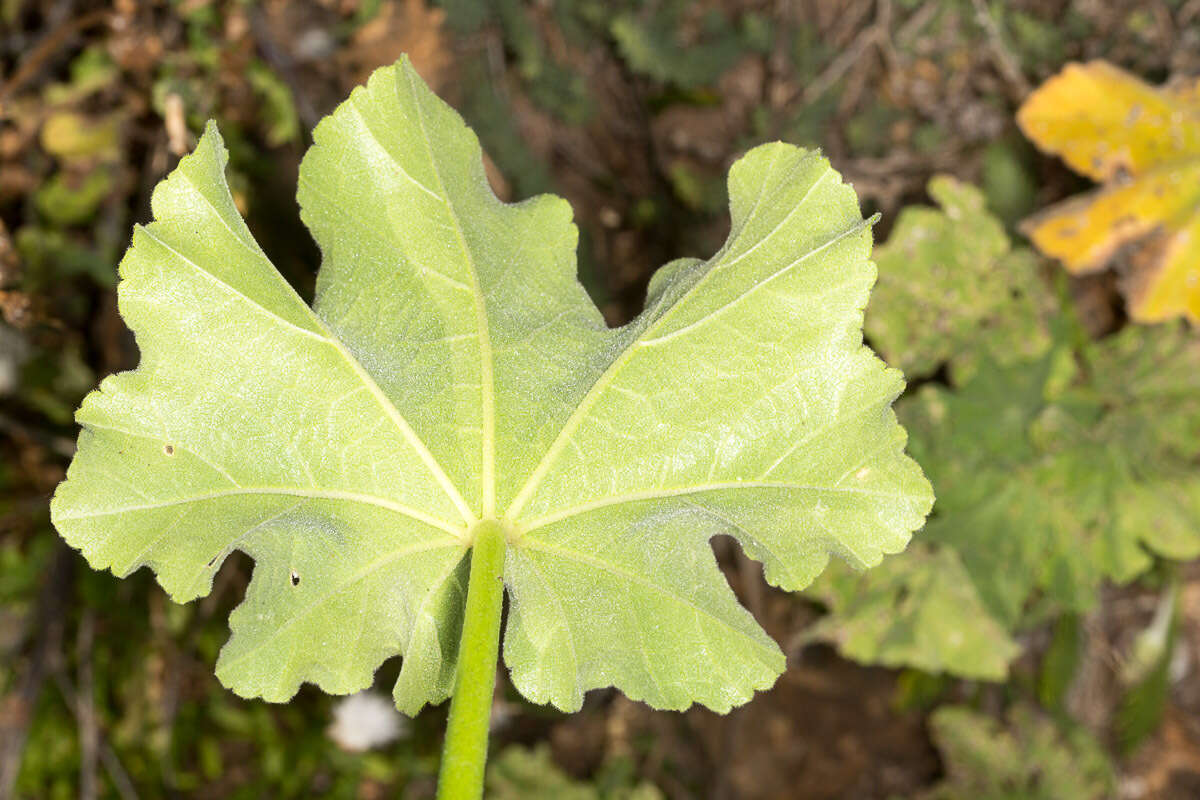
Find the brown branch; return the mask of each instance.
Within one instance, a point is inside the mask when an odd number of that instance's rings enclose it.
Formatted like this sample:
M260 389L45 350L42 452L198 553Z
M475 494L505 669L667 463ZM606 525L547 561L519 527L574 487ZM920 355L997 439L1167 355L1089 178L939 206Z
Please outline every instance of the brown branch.
M80 751L80 779L79 794L80 800L94 800L98 796L97 765L100 738L94 699L93 649L95 632L95 612L88 606L81 614L76 643L76 653L79 691L75 698L74 710L77 722Z

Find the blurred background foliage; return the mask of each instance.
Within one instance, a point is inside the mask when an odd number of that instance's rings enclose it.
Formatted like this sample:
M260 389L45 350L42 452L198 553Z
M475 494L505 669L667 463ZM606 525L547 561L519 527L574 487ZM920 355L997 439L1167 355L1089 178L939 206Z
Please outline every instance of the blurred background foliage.
M898 410L940 499L935 515L907 552L862 575L836 566L802 598L774 591L730 540L714 543L733 588L789 653L789 669L774 690L731 715L655 713L609 690L591 693L583 711L569 717L522 702L500 676L488 793L499 798L1194 798L1200 793L1200 337L1184 323L1132 324L1122 291L1148 256L1116 245L1078 275L1037 254L1019 231L1035 211L1091 189L1087 179L1025 139L1014 115L1040 85L1072 61L1106 60L1184 103L1171 127L1190 163L1155 165L1175 185L1193 164L1200 122L1186 104L1200 68L1200 3L1195 0L307 0L0 1L0 797L432 797L444 709L404 721L306 689L287 707L241 700L218 685L211 669L253 564L232 558L207 599L174 606L144 572L128 582L90 571L51 531L46 504L74 448L73 409L102 376L136 364L136 348L115 310L116 268L133 223L148 220L150 191L215 117L231 150L231 185L254 234L301 295L310 298L319 255L295 214L295 176L313 125L374 69L408 52L426 80L459 110L482 138L493 188L506 200L550 190L570 199L581 229L580 276L612 325L636 315L652 270L675 257L713 253L728 230L724 175L740 151L771 138L822 148L881 220L876 228L880 283L865 316L868 341L911 382ZM393 660L377 676L386 692L399 667ZM1121 182L1120 166L1082 175ZM1194 196L1179 194L1179 208L1193 214ZM384 733L362 740L373 718Z

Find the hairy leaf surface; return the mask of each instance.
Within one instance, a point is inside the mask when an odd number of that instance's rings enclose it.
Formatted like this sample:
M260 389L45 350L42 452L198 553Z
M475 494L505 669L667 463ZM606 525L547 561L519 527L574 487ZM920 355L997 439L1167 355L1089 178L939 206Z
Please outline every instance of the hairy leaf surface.
M684 708L695 701L723 711L771 685L785 664L781 651L737 602L707 545L712 535L731 534L785 590L802 589L834 554L862 568L902 549L929 509L932 496L890 408L903 381L861 344L861 312L874 277L869 232L852 191L819 155L778 143L753 149L729 173L733 231L712 259L673 261L654 276L644 313L624 328L609 330L576 278L576 231L568 204L552 195L505 205L487 187L477 138L404 62L380 70L319 126L300 172L300 212L324 253L314 306L307 307L276 272L239 217L224 179L225 153L214 125L153 196L154 223L139 229L121 266L120 307L143 352L139 369L107 378L79 409L80 449L51 506L56 527L95 566L123 575L148 564L177 601L207 594L220 563L235 549L256 559L254 575L216 669L221 680L241 695L285 701L306 680L338 694L366 687L382 659L403 654L395 701L409 714L446 697L453 682L470 544L479 520L499 519L508 535L504 580L510 602L503 654L517 688L531 700L576 710L588 689L612 685L659 708Z

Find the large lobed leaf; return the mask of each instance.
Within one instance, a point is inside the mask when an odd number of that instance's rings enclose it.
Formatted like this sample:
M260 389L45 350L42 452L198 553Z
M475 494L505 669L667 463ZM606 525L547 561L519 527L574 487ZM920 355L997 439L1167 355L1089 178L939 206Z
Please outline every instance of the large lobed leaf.
M576 231L567 203L551 195L503 205L487 186L477 139L404 61L379 71L318 127L300 173L299 201L324 257L312 310L288 287L255 243L235 208L223 175L226 156L214 125L153 196L154 223L139 229L121 266L120 307L144 354L138 370L109 377L82 405L80 449L51 506L56 527L96 567L123 575L148 564L176 600L205 595L220 564L235 549L252 555L257 567L216 668L221 680L239 694L285 701L306 680L339 694L363 688L382 659L404 655L395 701L409 714L447 697L453 680L470 544L478 520L499 519L509 534L504 579L510 602L503 654L517 688L531 700L574 710L590 688L612 685L659 708L683 708L695 701L723 711L771 685L785 664L781 651L737 602L707 545L713 534L730 534L765 565L768 581L791 591L809 584L833 553L862 568L902 549L929 509L932 496L890 408L903 381L861 345L861 312L874 277L869 234L852 191L820 156L781 143L754 148L730 170L732 233L712 260L676 260L654 276L644 313L626 327L610 331L576 279Z

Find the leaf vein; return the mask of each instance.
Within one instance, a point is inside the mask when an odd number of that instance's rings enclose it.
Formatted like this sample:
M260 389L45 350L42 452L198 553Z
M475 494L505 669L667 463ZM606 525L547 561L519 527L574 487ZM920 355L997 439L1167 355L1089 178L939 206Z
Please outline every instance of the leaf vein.
M894 492L887 492L853 487L804 485L786 482L750 481L728 481L684 487L657 489L613 495L550 513L521 524L520 528L526 534L566 519L615 505L720 491L741 490L778 490L826 492L895 498L901 496Z
M635 572L623 568L619 565L599 557L541 540L531 540L525 545L530 548L551 554L605 571L634 583L639 584L672 600L698 614L708 618L737 636L748 641L757 651L766 649L762 643L746 632L735 627L728 622L707 609Z
M176 498L161 502L154 502L130 506L57 516L57 520L85 519L137 512L240 495L287 495L306 498L344 501L376 506L407 517L450 534L459 539L465 538L466 532L464 528L453 525L419 510L381 497L344 491L305 489L297 487L273 487L262 486L226 489L188 497Z

